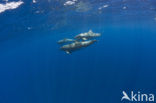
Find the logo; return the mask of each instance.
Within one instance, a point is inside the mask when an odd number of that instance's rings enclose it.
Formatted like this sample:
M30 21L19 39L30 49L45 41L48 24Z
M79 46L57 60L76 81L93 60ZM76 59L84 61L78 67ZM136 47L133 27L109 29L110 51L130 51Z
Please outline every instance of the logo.
M133 101L135 102L139 101L140 102L154 102L154 98L155 100L154 95L155 94L143 94L139 91L135 93L134 91L131 91L129 95L124 91L122 91L122 95L123 95L121 99L121 101L128 100L126 101L130 101L134 102Z

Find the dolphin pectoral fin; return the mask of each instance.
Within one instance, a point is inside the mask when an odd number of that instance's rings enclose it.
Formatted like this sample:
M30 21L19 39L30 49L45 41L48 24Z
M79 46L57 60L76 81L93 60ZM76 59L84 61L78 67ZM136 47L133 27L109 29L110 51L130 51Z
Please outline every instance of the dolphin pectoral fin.
M69 51L64 51L68 54L71 54L71 52Z
M82 38L82 40L87 40L87 38Z

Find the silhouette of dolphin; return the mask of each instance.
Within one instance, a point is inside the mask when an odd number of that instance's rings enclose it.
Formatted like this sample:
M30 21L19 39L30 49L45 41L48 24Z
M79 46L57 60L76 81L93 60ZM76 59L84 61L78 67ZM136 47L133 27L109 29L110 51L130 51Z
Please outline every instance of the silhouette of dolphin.
M72 52L84 47L86 47L92 44L98 40L89 40L87 41L80 41L82 42L78 41L75 41L74 43L63 45L60 49L64 51L68 54L71 54Z
M90 30L87 32L79 34L74 37L76 40L86 40L90 39L101 36L101 34L99 33L95 33L91 31L93 30Z
M62 44L70 42L74 42L76 40L65 38L61 40L60 40L56 43L61 44Z

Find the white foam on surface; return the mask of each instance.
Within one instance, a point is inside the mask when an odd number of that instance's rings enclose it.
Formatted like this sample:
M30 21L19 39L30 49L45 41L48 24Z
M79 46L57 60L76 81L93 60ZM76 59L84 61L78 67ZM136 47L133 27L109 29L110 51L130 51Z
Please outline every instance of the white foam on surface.
M34 0L31 2L35 3L38 1Z
M70 5L74 5L77 1L78 0L74 0L70 1L66 1L64 4L65 6Z
M0 13L7 11L5 10L10 10L18 8L18 7L24 3L23 1L20 1L16 2L8 2L4 4L0 4Z
M110 6L107 4L105 5L104 5L98 8L100 10L104 8L106 8Z

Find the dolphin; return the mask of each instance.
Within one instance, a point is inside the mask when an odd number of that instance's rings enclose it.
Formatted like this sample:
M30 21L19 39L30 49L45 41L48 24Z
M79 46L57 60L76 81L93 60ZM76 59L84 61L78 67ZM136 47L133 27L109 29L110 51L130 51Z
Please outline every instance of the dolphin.
M87 31L89 32L79 34L74 37L76 40L86 40L90 39L101 36L101 34L100 33L96 33L92 32L92 30Z
M68 54L70 54L74 51L78 50L84 47L86 47L92 44L98 40L89 40L87 41L75 41L74 43L63 45L60 49L64 51Z
M74 42L76 40L65 38L61 40L60 40L56 43L61 44L62 44L70 42Z

